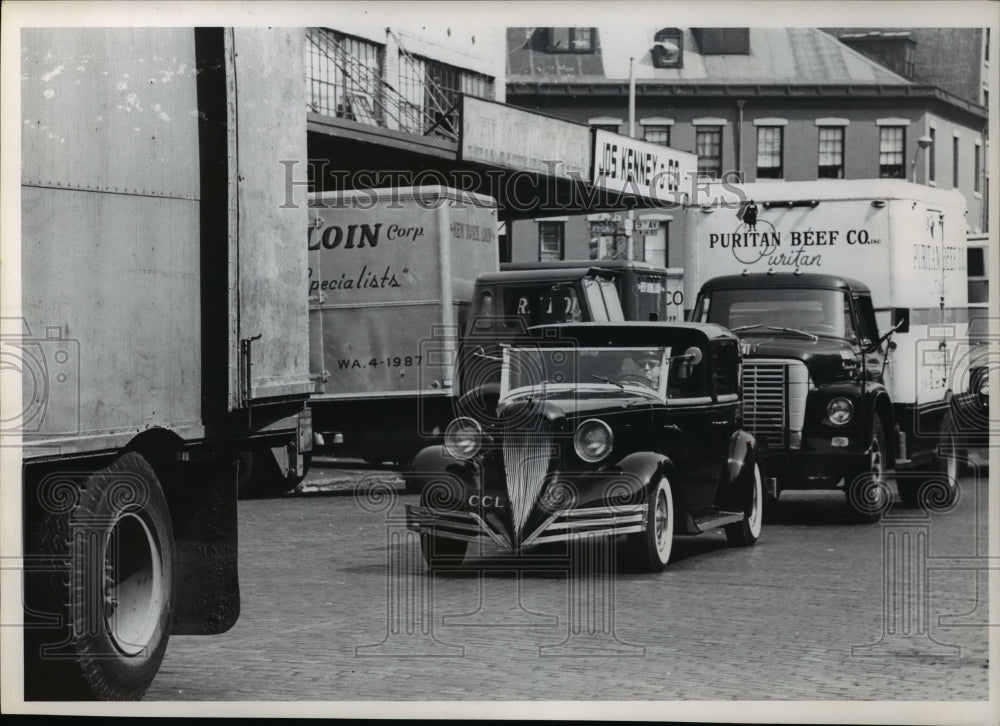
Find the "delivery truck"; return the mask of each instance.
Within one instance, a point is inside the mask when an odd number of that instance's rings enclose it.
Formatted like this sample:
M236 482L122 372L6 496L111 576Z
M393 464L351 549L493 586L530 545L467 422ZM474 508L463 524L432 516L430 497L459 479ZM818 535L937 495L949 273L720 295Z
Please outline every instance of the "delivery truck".
M171 634L216 634L231 628L239 614L237 558L237 483L240 457L253 450L273 453L285 479L300 477L311 445L308 310L301 294L307 283L307 255L300 238L309 221L305 194L285 187L282 161L307 161L302 32L297 30L226 28L46 28L21 31L20 300L7 298L0 341L4 377L20 375L21 408L3 415L4 455L20 453L20 481L4 480L5 500L19 508L23 553L23 633L24 693L27 700L140 698L156 675Z
M764 473L774 496L787 489L843 488L850 507L865 521L877 521L893 501L886 474L895 467L897 488L904 504L947 508L956 500L957 486L951 402L954 393L966 390L967 382L955 376L954 363L967 346L965 207L962 195L894 179L711 185L698 204L687 209L686 294L695 297L692 320L726 325L742 338L745 414L749 430L760 439Z
M684 317L683 269L678 268L663 268L646 262L611 259L599 260L570 260L535 262L503 263L499 266L502 272L527 272L539 270L558 270L573 267L586 267L611 273L621 301L622 310L626 320L680 322Z
M313 193L309 196L308 259L307 279L310 322L310 363L314 385L310 406L318 445L354 454L375 462L392 460L404 466L428 442L437 440L451 419L455 361L461 333L466 326L476 275L499 269L496 206L492 198L439 186Z

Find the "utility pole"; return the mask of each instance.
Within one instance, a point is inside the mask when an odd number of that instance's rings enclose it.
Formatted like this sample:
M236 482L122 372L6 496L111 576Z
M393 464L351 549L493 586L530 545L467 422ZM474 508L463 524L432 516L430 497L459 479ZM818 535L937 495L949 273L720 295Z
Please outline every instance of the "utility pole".
M629 137L635 139L635 82L634 57L630 57L629 62L629 88L628 111ZM634 212L631 207L627 212L626 223L626 260L635 260L635 221Z

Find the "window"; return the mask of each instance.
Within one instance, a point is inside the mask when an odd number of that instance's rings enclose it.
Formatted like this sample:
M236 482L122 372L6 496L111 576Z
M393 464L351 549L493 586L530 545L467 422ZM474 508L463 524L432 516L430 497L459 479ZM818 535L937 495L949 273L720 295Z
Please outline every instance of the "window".
M760 126L757 130L757 178L774 179L779 179L783 177L783 167L782 163L783 151L783 128L779 126Z
M324 28L310 28L307 35L306 60L310 107L314 112L380 126L384 118L384 98L381 90L384 54L383 46Z
M645 125L643 128L643 140L663 146L670 146L670 133L671 127L668 125Z
M683 67L683 32L678 28L662 28L654 35L654 44L651 52L654 68L678 68Z
M988 299L987 250L985 246L972 246L972 241L967 249L968 300L969 304L982 303L987 303Z
M929 174L928 180L932 182L936 180L936 130L933 128L929 128L929 136L931 140L931 144L927 150L929 166L928 172Z
M824 126L819 128L819 144L818 177L822 179L828 178L835 179L844 178L844 128L839 126Z
M724 341L713 346L713 363L712 367L714 379L716 396L725 396L737 394L739 385L738 374L740 366L739 361L739 354L736 343L731 341Z
M620 128L620 124L614 123L595 123L590 125L592 128L613 133L618 133Z
M722 128L717 126L697 127L696 138L696 153L698 157L698 170L699 176L706 176L710 178L717 179L721 177L722 165Z
M953 179L952 184L956 189L959 185L959 137L953 137Z
M977 142L974 147L974 192L981 193L981 145Z
M555 53L592 53L594 49L594 28L551 28L549 32L549 38L548 51Z
M692 32L696 37L702 55L717 55L726 54L745 55L749 54L749 28L694 28Z
M461 93L489 98L494 98L494 78L400 51L399 61L399 106L400 126L404 130L453 140L457 139L458 117L458 102Z
M880 126L879 158L879 177L884 178L905 178L905 160L904 156L905 144L905 126Z
M547 222L538 222L539 227L539 261L558 261L564 259L564 237L565 223L549 221Z

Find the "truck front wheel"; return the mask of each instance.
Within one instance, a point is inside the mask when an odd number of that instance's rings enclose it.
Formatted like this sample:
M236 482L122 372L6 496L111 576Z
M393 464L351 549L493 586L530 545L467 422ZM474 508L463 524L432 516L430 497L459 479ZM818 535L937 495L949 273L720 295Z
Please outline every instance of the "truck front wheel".
M845 477L845 493L848 505L857 520L866 523L877 523L891 505L891 494L887 481L889 452L887 448L881 420L876 416L872 425L872 431L867 454L868 464L864 469L848 473Z
M156 475L144 457L131 451L75 486L65 479L58 497L41 502L44 510L31 534L31 552L39 558L40 567L26 576L26 612L43 620L25 628L25 700L135 700L141 698L151 683L164 656L171 627L171 608L173 569L173 539L169 508Z

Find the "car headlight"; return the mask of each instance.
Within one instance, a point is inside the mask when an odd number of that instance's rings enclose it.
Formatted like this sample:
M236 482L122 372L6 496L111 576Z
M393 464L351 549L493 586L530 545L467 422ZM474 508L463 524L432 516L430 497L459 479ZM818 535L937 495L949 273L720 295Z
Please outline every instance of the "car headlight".
M467 417L461 417L449 423L444 436L444 446L446 450L452 457L462 460L470 459L478 453L482 445L483 433L481 426L474 419Z
M842 397L835 397L828 402L827 407L827 415L832 424L840 426L849 423L853 417L854 409L853 405L849 399Z
M605 458L612 449L613 441L613 435L609 426L601 420L591 419L580 424L574 435L574 447L577 455L586 462L595 463Z

